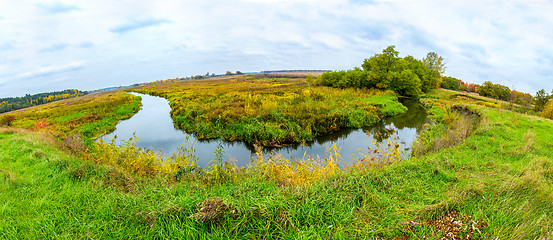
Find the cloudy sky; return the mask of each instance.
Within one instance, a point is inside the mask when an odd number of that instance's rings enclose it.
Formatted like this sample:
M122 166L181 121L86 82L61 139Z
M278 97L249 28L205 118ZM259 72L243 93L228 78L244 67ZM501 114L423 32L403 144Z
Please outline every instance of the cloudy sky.
M553 87L553 2L548 0L367 0L278 0L201 0L155 1L142 0L48 1L0 0L0 97L4 97L67 89L89 90L200 74L234 72L288 69L318 69L341 70L360 66L362 61L390 45L395 45L401 56L411 55L420 59L433 50L446 59L446 74L474 83L490 81L532 94L543 88L550 92Z

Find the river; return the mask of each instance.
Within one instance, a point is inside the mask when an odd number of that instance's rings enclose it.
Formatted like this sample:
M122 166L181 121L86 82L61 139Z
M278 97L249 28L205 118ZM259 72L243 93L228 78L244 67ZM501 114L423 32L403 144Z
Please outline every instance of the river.
M177 147L188 143L184 140L188 139L189 145L195 149L195 155L198 159L197 166L206 167L216 156L216 149L222 147L222 153L226 160L235 159L238 166L246 166L254 156L255 151L252 145L241 142L230 142L218 140L201 141L196 139L194 135L175 128L170 115L170 107L166 99L137 93L131 93L142 97L142 109L132 117L117 124L116 130L106 136L107 141L116 137L116 143L120 140L127 140L136 136L138 147L161 151L166 157L178 151ZM426 111L417 100L405 99L400 101L408 108L406 112L394 117L388 118L370 127L355 129L345 129L329 135L318 137L315 141L304 144L295 144L280 148L263 148L264 153L274 152L282 155L288 159L301 159L305 156L320 157L327 155L327 150L334 145L340 150L342 165L356 159L362 154L367 154L369 146L374 143L386 142L391 136L396 137L404 156L409 157L410 149L417 136L426 124L431 123ZM390 129L394 129L395 133L390 134Z

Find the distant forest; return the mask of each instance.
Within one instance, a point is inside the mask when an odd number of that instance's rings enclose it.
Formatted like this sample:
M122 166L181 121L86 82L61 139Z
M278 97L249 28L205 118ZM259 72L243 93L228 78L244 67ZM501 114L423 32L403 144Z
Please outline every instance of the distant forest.
M41 93L33 95L28 94L23 97L0 98L0 113L8 112L15 110L43 104L59 100L71 98L85 95L89 92L72 89L67 90L54 92Z

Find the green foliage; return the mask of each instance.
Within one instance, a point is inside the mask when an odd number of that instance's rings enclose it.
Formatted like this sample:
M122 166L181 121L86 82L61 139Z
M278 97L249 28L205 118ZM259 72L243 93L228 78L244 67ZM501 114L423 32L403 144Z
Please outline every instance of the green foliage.
M441 85L440 84L442 80L441 76L445 71L445 63L443 62L443 58L436 53L435 52L432 52L428 53L426 58L424 58L422 62L427 68L430 72L430 88L436 88Z
M485 81L480 87L478 91L479 95L483 96L497 99L505 101L509 101L511 98L511 90L506 86L498 84L494 84L488 81Z
M306 78L306 82L310 85L313 85L315 83L315 79L312 74L308 74Z
M399 52L394 49L394 45L383 50L381 54L376 54L372 57L363 61L362 69L357 68L352 70L328 72L319 75L315 83L318 85L344 88L348 87L363 88L375 88L383 90L389 89L394 91L401 96L416 97L420 96L422 93L438 87L441 81L441 75L444 68L443 59L434 53L429 54L423 61L418 60L411 56L403 58L398 57Z
M552 97L552 96L547 93L543 88L536 93L535 100L535 111L537 112L541 112L544 108L545 106Z
M443 77L443 79L440 86L443 88L453 90L462 90L460 89L459 88L459 80L453 77Z

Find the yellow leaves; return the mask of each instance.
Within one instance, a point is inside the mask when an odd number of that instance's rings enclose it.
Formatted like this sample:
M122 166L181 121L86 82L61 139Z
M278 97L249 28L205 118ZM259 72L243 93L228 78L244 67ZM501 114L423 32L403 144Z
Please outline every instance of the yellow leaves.
M278 154L270 155L267 159L259 149L256 154L258 158L246 168L246 174L256 175L269 180L275 181L283 185L298 186L300 185L311 184L333 176L340 171L338 164L340 156L339 151L334 144L330 149L328 155L322 159L309 157L292 161L285 158Z
M543 111L542 112L541 116L545 118L553 119L553 100L550 100L545 106Z
M302 95L305 97L310 97L311 95L311 90L309 89L305 89L302 91Z

